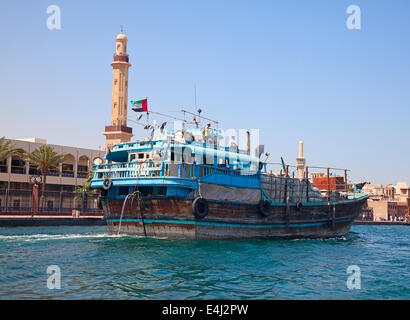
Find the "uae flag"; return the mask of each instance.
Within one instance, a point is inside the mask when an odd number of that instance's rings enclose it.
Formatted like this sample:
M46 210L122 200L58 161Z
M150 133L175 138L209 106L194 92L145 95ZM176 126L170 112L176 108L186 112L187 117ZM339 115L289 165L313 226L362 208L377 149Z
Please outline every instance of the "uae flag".
M142 99L144 100L135 101L131 101L132 106L133 104L132 110L136 112L147 112L147 99Z

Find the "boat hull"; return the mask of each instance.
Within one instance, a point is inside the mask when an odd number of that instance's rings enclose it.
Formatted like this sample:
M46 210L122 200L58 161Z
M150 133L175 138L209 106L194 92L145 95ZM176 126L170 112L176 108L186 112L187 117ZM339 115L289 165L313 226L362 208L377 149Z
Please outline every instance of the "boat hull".
M342 236L349 232L354 219L361 213L363 204L367 199L360 199L330 204L308 204L301 207L281 205L281 204L271 206L271 213L268 218L261 216L258 205L215 201L208 201L209 209L207 216L200 220L193 215L192 205L193 199L145 199L141 202L128 200L124 203L123 199L104 201L103 206L110 234L123 234L140 236L191 239L227 240L232 239L280 239L329 238Z

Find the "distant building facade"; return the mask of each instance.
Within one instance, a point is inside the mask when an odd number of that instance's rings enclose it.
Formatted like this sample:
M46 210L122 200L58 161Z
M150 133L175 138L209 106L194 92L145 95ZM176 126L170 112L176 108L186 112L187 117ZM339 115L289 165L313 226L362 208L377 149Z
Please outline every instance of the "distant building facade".
M384 187L380 184L366 184L363 188L363 190L370 195L364 211L367 217L372 217L372 220L377 221L395 221L404 219L409 217L410 211L410 189L405 182L400 181L395 185L389 184Z
M89 171L93 164L98 164L103 162L105 152L100 150L89 149L74 147L49 144L56 152L68 154L65 160L58 169L50 171L47 176L47 190L52 191L73 191L75 187L82 184L87 181ZM30 180L30 176L35 175L42 175L35 166L26 162L18 156L10 157L7 160L0 162L0 189L21 190L31 190ZM41 146L47 143L45 139L32 138L28 139L23 139L15 140L9 139L15 147L20 148L30 153Z
M385 189L384 189L382 184L365 184L362 190L367 193L371 196L376 196L383 197Z

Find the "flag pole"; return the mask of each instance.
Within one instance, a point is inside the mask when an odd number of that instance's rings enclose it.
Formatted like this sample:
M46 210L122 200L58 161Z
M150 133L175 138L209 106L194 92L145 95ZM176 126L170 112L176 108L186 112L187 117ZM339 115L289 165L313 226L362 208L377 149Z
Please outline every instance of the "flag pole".
M147 105L147 118L146 116L147 124L147 128L149 124L149 119L148 104L148 98L146 95ZM147 139L148 137L148 127L147 129Z
M194 82L194 90L195 104L195 109L197 106L197 97L196 86L196 82Z

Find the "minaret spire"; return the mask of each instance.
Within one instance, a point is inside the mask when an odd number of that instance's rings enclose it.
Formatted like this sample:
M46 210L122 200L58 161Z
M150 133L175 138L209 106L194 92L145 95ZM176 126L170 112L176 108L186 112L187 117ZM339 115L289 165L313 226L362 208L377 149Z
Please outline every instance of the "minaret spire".
M112 96L112 102L111 107L112 111L111 120L111 125L105 127L104 135L106 136L106 150L111 149L115 144L128 142L133 135L132 132L132 128L127 127L127 113L128 91L128 70L131 66L127 52L127 38L123 32L123 25L121 25L121 33L116 38L116 48L113 61L111 65L113 69Z

